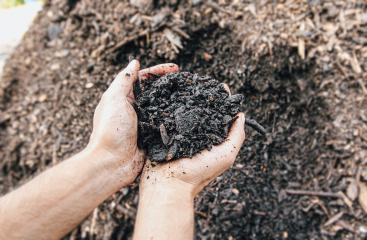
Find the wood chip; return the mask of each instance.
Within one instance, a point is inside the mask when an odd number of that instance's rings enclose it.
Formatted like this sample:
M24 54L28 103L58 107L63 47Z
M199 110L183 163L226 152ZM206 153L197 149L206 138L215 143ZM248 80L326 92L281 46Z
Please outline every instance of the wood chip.
M209 54L205 52L203 53L203 57L206 61L210 61L208 60L212 59L212 55Z
M305 41L303 37L299 37L298 40L298 53L301 58L301 59L305 59ZM305 25L303 21L300 27L300 31L304 31L305 27Z
M88 83L85 85L85 89L86 87L88 89L93 87L94 85L94 83Z
M356 181L352 180L354 181L351 181L347 188L347 194L348 198L352 200L353 202L358 196L358 187Z
M339 194L341 195L344 202L349 208L352 208L353 203L342 191L338 191L338 195Z
M235 188L233 188L232 191L237 197L239 194L239 190Z
M357 59L355 51L352 52L351 64L352 68L355 73L359 74L363 71L362 70L359 63L358 59Z
M339 213L331 217L324 225L326 227L331 225L337 221L343 216L344 212L339 212Z

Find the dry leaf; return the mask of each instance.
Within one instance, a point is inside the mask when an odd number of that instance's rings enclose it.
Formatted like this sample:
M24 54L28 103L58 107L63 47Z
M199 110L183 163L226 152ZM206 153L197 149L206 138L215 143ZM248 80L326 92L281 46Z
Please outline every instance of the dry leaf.
M367 188L366 184L365 184L361 182L359 184L359 194L358 199L361 206L365 213L367 213Z

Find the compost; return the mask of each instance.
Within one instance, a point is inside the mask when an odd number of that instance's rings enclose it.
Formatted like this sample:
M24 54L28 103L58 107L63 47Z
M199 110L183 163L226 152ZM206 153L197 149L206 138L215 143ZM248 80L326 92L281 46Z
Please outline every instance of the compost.
M135 106L139 122L139 128L138 148L144 148L148 147L148 155L152 161L167 161L187 157L191 157L205 149L211 150L212 146L222 143L228 135L232 123L236 120L235 115L240 112L238 105L241 103L243 96L239 94L230 96L226 89L218 81L213 79L200 77L196 74L185 72L178 72L176 73L168 74L153 82L147 81L141 93L136 97Z
M183 1L171 0L112 0L104 1L46 0L44 6L12 56L5 65L0 88L0 194L5 194L50 167L74 155L87 145L92 129L93 113L103 93L117 75L128 63L128 55L134 55L143 68L163 63L176 63L182 72L196 73L201 76L209 76L227 84L233 94L243 94L242 105L237 107L250 119L254 119L266 129L264 137L246 126L246 138L233 166L203 189L195 198L195 239L365 239L367 232L367 96L367 4L361 0L348 1L254 0ZM131 239L133 231L138 201L139 178L133 184L118 191L100 205L64 239ZM168 129L168 143L172 138Z

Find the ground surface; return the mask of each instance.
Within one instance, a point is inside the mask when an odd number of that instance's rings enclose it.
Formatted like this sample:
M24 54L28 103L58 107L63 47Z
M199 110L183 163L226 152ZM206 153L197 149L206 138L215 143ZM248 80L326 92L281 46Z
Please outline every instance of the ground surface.
M47 3L9 61L5 65L1 91L0 114L0 192L6 193L34 175L81 150L87 144L92 128L92 114L101 96L116 75L128 62L128 55L134 55L144 67L166 62L176 62L181 70L211 76L228 84L232 92L245 95L242 111L265 127L268 132L265 139L252 130L246 130L247 138L233 167L209 184L197 197L195 203L195 238L203 239L364 239L367 231L367 186L367 108L366 104L367 54L367 5L362 1L260 1L174 1L111 1L104 3L82 0L78 2L60 0ZM138 198L138 181L112 196L102 204L77 228L65 239L131 239Z

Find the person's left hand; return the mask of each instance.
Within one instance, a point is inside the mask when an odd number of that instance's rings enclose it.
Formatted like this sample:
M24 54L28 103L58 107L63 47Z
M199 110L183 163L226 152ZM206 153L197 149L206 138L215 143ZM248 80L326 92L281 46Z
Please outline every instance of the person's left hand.
M106 169L112 173L117 174L120 187L126 186L134 181L141 171L145 158L145 151L137 148L137 141L138 121L136 113L132 105L134 100L133 85L139 75L139 80L152 80L155 78L146 73L154 73L160 75L164 75L167 73L177 72L179 70L177 65L171 63L158 65L150 68L139 71L140 65L138 61L133 60L115 79L103 95L101 100L96 109L94 115L93 130L90 141L87 148L99 156L100 160L99 165Z

